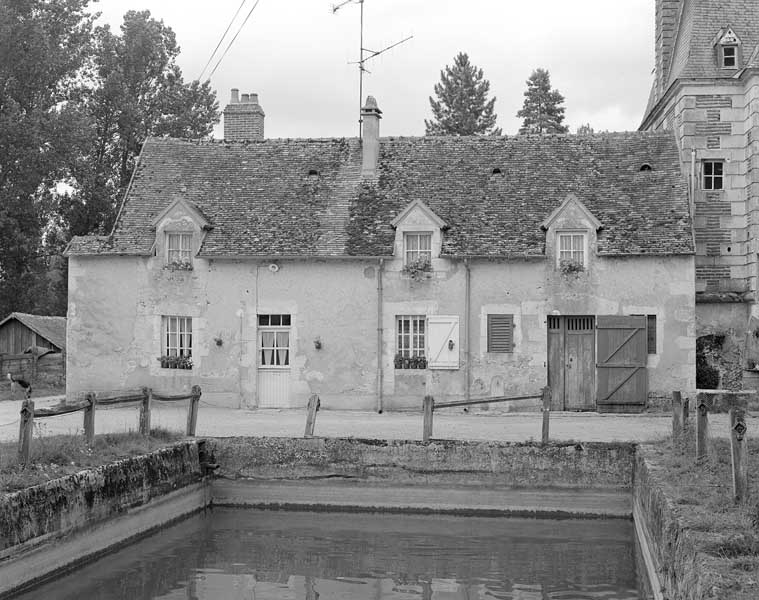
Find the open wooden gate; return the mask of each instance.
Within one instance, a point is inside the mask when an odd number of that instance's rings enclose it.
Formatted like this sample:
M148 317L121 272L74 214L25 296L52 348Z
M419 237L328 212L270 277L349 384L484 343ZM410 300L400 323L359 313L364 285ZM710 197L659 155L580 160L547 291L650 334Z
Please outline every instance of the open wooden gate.
M598 316L596 325L597 343L597 411L602 412L640 412L645 408L648 390L648 384L646 367L647 361L647 349L646 316Z

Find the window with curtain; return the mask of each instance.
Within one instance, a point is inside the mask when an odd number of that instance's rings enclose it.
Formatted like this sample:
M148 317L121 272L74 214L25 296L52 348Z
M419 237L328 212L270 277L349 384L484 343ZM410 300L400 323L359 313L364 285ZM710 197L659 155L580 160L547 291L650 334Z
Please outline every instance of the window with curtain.
M429 233L407 233L404 235L405 257L405 265L424 262L431 263L432 253L431 241L433 234Z
M177 264L190 265L192 262L192 233L167 233L167 264Z
M289 314L269 314L258 316L259 327L260 366L267 367L289 367L290 326L291 318Z

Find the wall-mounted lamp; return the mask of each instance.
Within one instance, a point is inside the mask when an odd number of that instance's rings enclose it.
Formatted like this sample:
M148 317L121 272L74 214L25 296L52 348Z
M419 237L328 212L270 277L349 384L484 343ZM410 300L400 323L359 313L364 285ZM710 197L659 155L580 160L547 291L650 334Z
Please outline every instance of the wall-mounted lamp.
M448 348L449 350L453 350L454 346L454 342L453 340L449 340L448 344Z

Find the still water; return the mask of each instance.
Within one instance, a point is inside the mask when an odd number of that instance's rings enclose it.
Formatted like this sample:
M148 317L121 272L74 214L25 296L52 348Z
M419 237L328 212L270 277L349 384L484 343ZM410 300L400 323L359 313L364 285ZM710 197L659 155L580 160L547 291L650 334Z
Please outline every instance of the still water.
M69 600L191 600L408 600L496 600L643 600L636 565L633 524L625 520L549 520L372 514L286 512L215 508L190 518L44 586L35 589L18 598Z

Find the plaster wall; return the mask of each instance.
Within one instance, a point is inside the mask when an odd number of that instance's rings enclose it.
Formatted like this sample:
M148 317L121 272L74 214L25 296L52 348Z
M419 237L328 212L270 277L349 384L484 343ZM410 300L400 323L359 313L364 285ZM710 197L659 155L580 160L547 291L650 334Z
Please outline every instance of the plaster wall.
M465 318L467 269L463 261L433 258L433 271L418 281L402 271L402 260L369 260L277 261L277 270L269 268L272 261L195 259L193 270L165 270L160 257L74 257L70 259L67 396L73 398L87 391L105 392L149 386L163 393L187 392L193 384L201 385L205 402L234 407L255 407L259 403L257 314L291 314L289 389L283 406L304 407L310 394L319 394L323 408L372 410L378 407L377 322L378 277L382 269L382 366L383 410L419 409L426 393L441 401L465 398L467 390L467 354L470 360L469 387L470 397L537 394L546 383L546 315L552 312L581 315L656 314L658 353L649 357L650 389L668 393L674 389L689 390L695 388L695 312L693 296L693 257L606 259L591 252L587 271L563 276L550 260L470 261L469 319ZM458 318L458 369L394 369L397 315L450 315ZM161 368L161 315L193 317L193 368L189 370ZM514 315L514 352L487 353L487 315L497 313Z

